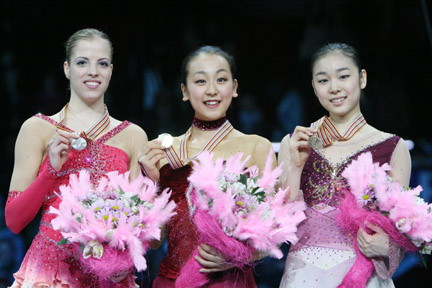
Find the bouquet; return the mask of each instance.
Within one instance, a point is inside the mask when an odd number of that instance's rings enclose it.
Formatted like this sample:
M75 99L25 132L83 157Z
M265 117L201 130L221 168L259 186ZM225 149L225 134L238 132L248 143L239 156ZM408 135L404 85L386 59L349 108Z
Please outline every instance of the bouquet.
M141 176L133 181L129 181L129 172L120 175L117 171L107 173L100 181L97 187L91 184L90 175L87 171L83 170L78 174L71 175L69 184L60 187L62 201L58 209L51 207L50 212L58 216L52 220L52 227L60 232L64 238L58 244L72 243L74 248L79 248L79 258L86 269L98 276L102 282L119 273L130 270L134 267L140 272L147 268L144 254L150 246L150 241L160 239L161 228L174 213L175 205L173 201L168 202L170 195L165 189L159 196L157 186L151 179Z
M359 228L368 230L364 223L368 222L379 226L389 235L390 239L409 252L419 252L423 254L431 254L432 246L432 204L427 204L419 195L422 190L420 185L413 189L405 188L398 182L391 178L387 173L392 168L387 164L381 165L373 162L371 152L362 154L348 165L341 175L347 179L350 188L340 206L341 213L339 219L342 228L353 235L357 235ZM359 250L357 244L357 237L354 237L354 246L357 256L355 263L344 278L342 283L337 287L365 287L374 270L374 266L371 260L363 255Z
M190 199L194 207L193 220L200 235L200 242L210 245L224 255L226 261L241 269L251 262L255 251L280 259L284 255L279 248L282 243L290 242L295 244L298 240L296 234L298 224L305 219L304 211L306 207L304 202L287 202L287 195L288 189L277 188L278 180L282 171L281 167L273 168L273 157L270 153L265 168L260 178L257 166L246 167L249 156L243 162L241 152L225 160L221 158L213 160L213 153L203 151L194 163L193 171L188 179L190 183ZM200 287L208 282L207 276L198 270L203 267L193 258L199 252L195 250L183 267L174 286L183 288Z

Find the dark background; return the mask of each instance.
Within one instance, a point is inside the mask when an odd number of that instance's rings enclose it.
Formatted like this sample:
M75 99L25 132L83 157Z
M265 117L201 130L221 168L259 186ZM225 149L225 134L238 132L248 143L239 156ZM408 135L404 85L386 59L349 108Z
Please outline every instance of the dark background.
M118 119L127 119L143 127L151 140L163 131L176 135L184 132L191 123L192 113L188 103L182 103L179 85L180 64L186 54L201 45L207 44L220 46L234 54L238 65L239 97L235 100L229 113L230 121L242 131L261 135L276 143L297 124L307 125L322 116L324 112L315 98L310 83L309 55L314 49L327 42L345 42L357 48L362 56L363 66L368 72L368 84L361 109L370 124L381 130L399 135L414 142L411 152L413 162L412 185L422 185L429 203L432 184L432 156L430 87L432 83L432 44L430 20L432 2L425 0L400 1L352 0L273 0L229 1L222 0L182 1L47 1L22 1L0 0L0 131L1 135L0 180L1 201L6 200L13 163L13 147L21 122L38 112L50 115L59 111L68 100L68 83L63 74L64 41L78 29L90 27L101 29L109 35L114 45L114 73L106 99L111 115ZM419 266L417 259L411 264L408 258L394 277L397 287L429 287L430 272ZM283 260L268 260L257 266L257 277L260 287L276 287L283 269ZM21 258L19 251L27 249L37 228L36 222L14 239L12 243L22 243L22 249L15 247L11 256ZM153 275L160 252L151 252L149 256L152 269L140 275L144 284ZM10 276L13 264L8 258L0 259L0 277ZM0 240L12 237L1 222ZM0 243L0 249L12 250Z

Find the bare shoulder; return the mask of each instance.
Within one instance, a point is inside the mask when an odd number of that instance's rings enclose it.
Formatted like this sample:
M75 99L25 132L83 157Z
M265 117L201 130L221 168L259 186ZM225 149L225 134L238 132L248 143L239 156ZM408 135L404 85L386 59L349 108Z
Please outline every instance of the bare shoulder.
M21 126L20 133L20 134L29 135L34 135L38 137L36 138L40 138L51 137L55 130L56 130L56 126L49 122L43 119L36 117L31 117L26 120L25 120Z
M254 147L254 151L259 154L260 153L268 153L268 151L272 148L272 144L267 138L254 134L243 134L241 137L244 142Z

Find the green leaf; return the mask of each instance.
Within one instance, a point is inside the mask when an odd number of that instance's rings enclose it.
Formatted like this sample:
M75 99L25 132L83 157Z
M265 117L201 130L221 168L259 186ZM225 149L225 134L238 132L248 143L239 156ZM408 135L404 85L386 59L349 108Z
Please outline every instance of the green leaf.
M247 176L245 174L241 174L240 177L239 182L243 184L243 185L247 185Z
M65 238L61 239L61 240L57 242L57 245L64 245L69 243L67 239Z

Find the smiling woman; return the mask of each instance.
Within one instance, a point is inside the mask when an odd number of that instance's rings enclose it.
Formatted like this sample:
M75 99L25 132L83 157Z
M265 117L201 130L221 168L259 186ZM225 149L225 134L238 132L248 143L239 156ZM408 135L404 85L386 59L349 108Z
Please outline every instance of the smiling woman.
M226 261L229 255L224 255L212 247L199 241L200 237L197 228L189 216L187 189L189 185L188 178L191 173L194 159L203 151L212 151L215 158L228 158L242 151L244 159L250 157L246 163L247 167L255 165L262 171L272 147L270 142L265 138L255 135L247 135L235 129L228 120L227 111L233 99L238 97L237 88L239 83L235 78L235 66L233 57L219 48L211 46L204 46L194 51L186 57L183 63L181 89L183 96L183 101L190 101L195 113L190 129L180 136L173 138L172 146L166 149L158 139L148 142L144 147L140 161L146 174L154 180L160 182L161 189L168 188L172 190L172 199L177 203L176 214L167 226L168 240L168 256L161 262L158 275L154 282L153 287L173 288L182 268L197 248L200 253L194 257L201 267L200 272L209 275L210 282L205 287L233 287L244 288L256 287L252 269L237 268Z
M405 142L398 136L380 131L368 124L362 114L360 107L360 99L362 91L366 86L366 71L362 69L359 57L355 49L347 44L333 43L322 47L312 56L312 85L316 96L329 115L321 118L309 127L296 126L293 135L288 135L282 140L279 153L279 163L286 163L282 181L289 186L292 198L303 197L308 206L306 213L308 218L299 227L299 243L291 247L286 261L285 270L280 287L299 287L310 288L319 286L324 288L345 287L339 286L356 259L356 255L352 244L352 236L340 228L337 220L340 202L344 197L347 187L346 180L341 176L344 169L363 152L371 151L374 162L387 163L393 168L388 174L405 186L409 184L411 169L410 155ZM367 257L372 259L376 270L367 284L367 288L378 287L394 287L391 277L398 266L403 254L399 246L388 239L390 238L380 227L365 223L356 236L360 251ZM321 146L311 146L319 140Z
M36 215L41 209L42 215L39 232L34 239L23 261L20 269L14 275L15 281L11 287L102 287L135 287L132 271L125 271L120 278L120 282L100 283L95 275L87 272L81 265L73 249L67 245L61 246L56 243L63 238L59 231L53 230L51 223L55 215L48 213L50 207L58 208L62 200L57 194L59 186L68 183L70 175L84 169L90 172L92 184L96 184L105 173L112 171L123 173L129 171L132 179L139 175L137 156L141 145L147 141L147 136L141 128L127 121L120 121L110 116L104 102L104 95L109 85L113 68L111 43L106 34L94 29L82 29L72 35L66 44L66 60L64 64L65 75L70 81L70 101L61 111L51 116L37 114L25 121L20 130L15 147L15 161L5 213L7 225L12 232L19 233Z

